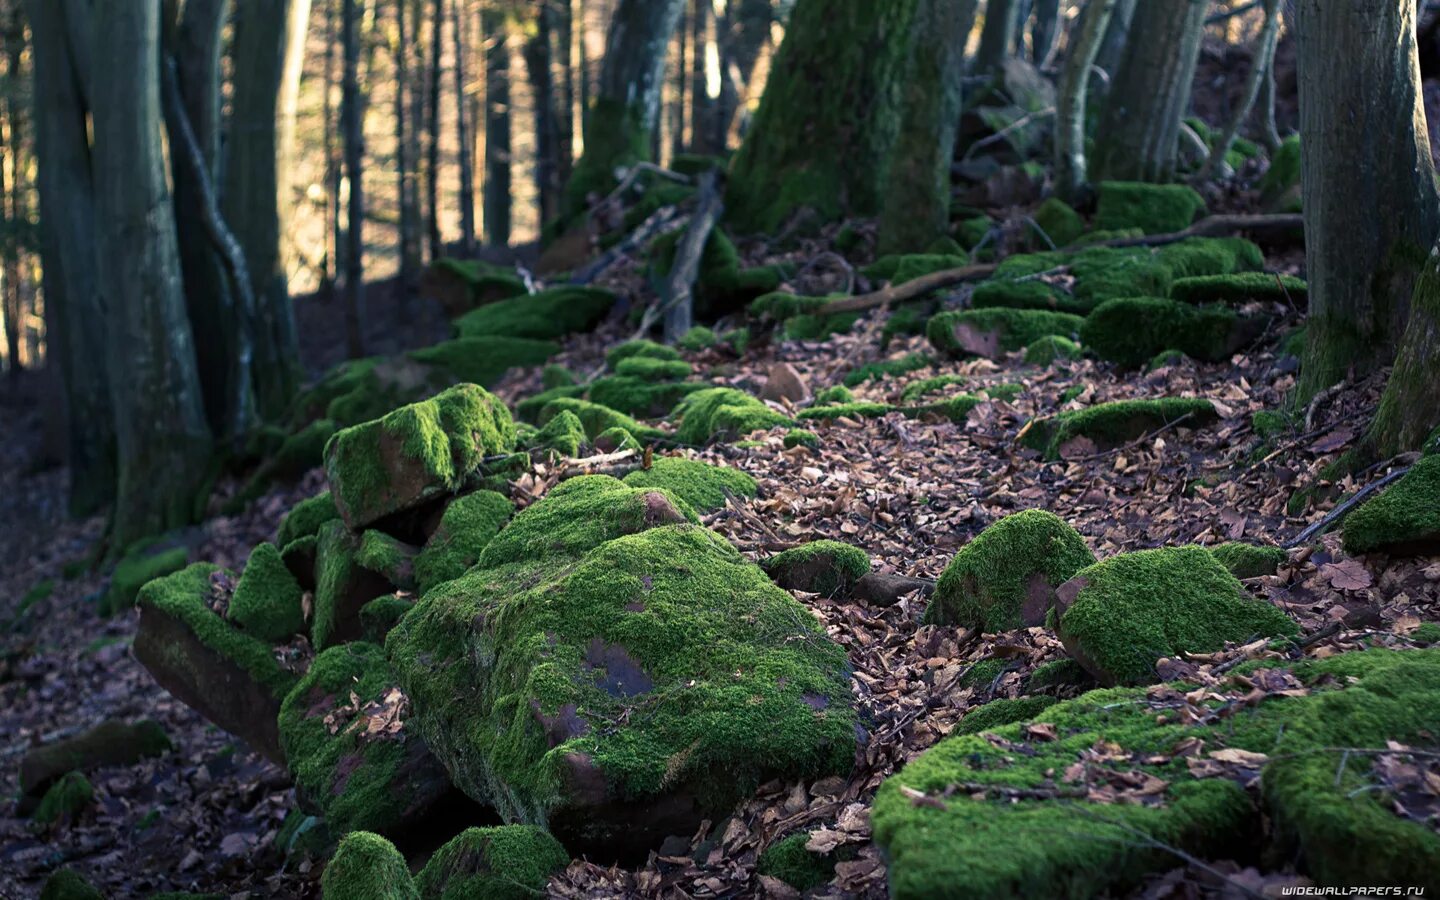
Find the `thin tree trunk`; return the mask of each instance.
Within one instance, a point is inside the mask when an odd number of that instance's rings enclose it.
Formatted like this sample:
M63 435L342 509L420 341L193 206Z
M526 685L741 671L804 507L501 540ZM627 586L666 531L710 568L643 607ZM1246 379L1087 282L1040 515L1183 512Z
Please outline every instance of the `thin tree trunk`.
M412 224L410 253L413 259L417 278L423 263L424 250L422 230L424 226L423 207L421 195L424 163L423 154L423 138L426 119L427 84L426 47L424 28L426 4L424 0L401 0L409 6L409 33L410 39L409 58L413 61L414 69L408 73L410 87L407 132L407 156L410 164L407 200L410 205L409 219Z
M1281 145L1282 139L1279 133L1276 117L1276 105L1277 99L1275 67L1276 54L1272 49L1262 86L1262 96L1260 101L1262 110L1262 120L1258 128L1260 141L1272 156Z
M427 149L427 201L426 206L428 243L431 260L445 256L440 226L439 199L440 153L440 104L441 100L444 8L444 0L433 0L432 10L431 54L428 84L429 91L427 121L428 142Z
M511 183L510 54L508 45L509 29L503 15L488 9L481 15L487 37L487 70L484 208L488 244L495 247L508 247L511 234Z
M697 154L716 155L723 153L723 133L716 121L719 110L719 92L712 96L709 76L712 60L718 64L718 27L711 0L695 0L692 23L691 108L691 126L690 151Z
M1303 207L1306 223L1307 273L1310 287L1307 347L1297 391L1302 400L1342 380L1349 371L1363 375L1390 364L1407 323L1411 293L1436 237L1440 216L1421 95L1414 4L1373 0L1338 5L1324 0L1301 0L1298 18Z
M333 291L342 264L340 194L342 171L338 135L335 96L339 83L337 71L338 49L338 28L336 18L336 0L325 0L326 22L323 109L323 142L325 157L325 246L321 282L322 290Z
M913 32L909 65L903 83L901 127L889 162L879 229L880 253L920 252L948 231L950 196L950 172L962 103L965 38L974 22L977 0L920 0L911 27Z
M400 280L406 301L414 294L418 286L421 265L418 223L418 206L415 193L414 171L415 161L411 153L413 124L408 117L413 94L409 79L411 55L410 24L408 17L409 0L399 0L396 4L396 31L394 49L396 72L394 117L399 198Z
M688 110L687 83L691 78L690 41L691 35L686 27L687 18L692 26L699 17L697 11L705 0L692 0L687 9L682 12L675 39L676 55L672 93L671 140L671 156L679 155L686 150L686 121Z
M124 376L110 379L110 395L118 442L118 488L112 526L113 547L124 548L137 539L193 522L208 473L211 442L205 421L193 344L185 312L179 254L160 138L160 6L144 4L102 3L96 9L94 63L106 77L95 79L93 119L99 289L106 312L110 371Z
M1196 180L1203 183L1211 179L1224 167L1225 159L1241 129L1252 113L1262 85L1271 67L1278 37L1280 0L1264 0L1265 21L1261 32L1256 40L1251 69L1247 76L1242 97L1224 131L1214 142L1208 160Z
M552 63L551 23L544 4L538 11L535 34L526 42L523 53L531 91L535 133L535 177L541 223L549 223L558 215L558 172L559 114L556 110Z
M341 22L344 65L341 118L348 194L344 288L347 346L351 359L365 356L365 300L363 272L365 198L363 186L364 143L362 106L364 102L359 90L360 29L358 0L343 0Z
M559 114L557 124L558 143L556 183L561 186L568 182L574 167L574 129L576 94L574 50L574 17L573 0L549 0L545 9L552 11L554 18L553 30L556 36L556 56L561 68Z
M1208 6L1207 0L1168 0L1138 5L1124 56L1112 79L1111 88L1095 142L1094 170L1098 180L1121 180L1162 182L1174 179L1181 122L1187 110Z
M1107 85L1101 96L1108 96L1108 85L1112 83L1125 51L1138 0L1118 0L1094 64L1110 78L1102 84Z
M973 64L973 73L977 75L992 76L1010 55L1018 29L1020 8L1019 0L987 0L984 17L984 24Z
M1032 30L1032 57L1036 67L1045 67L1050 63L1059 43L1059 39L1062 29L1062 3L1058 0L1037 0L1034 9L1035 20Z
M3 319L8 375L13 379L23 371L26 362L22 357L21 339L24 325L20 285L18 240L15 234L18 223L29 220L20 206L23 195L19 185L22 179L23 129L15 89L4 93L4 127L0 131L0 206L10 237L5 242L3 257L3 280L0 284L0 319ZM23 27L17 11L12 22L6 23L4 35L7 83L17 86L23 84L21 57L24 47Z
M281 272L289 273L302 256L291 231L295 201L295 182L299 105L313 0L290 0L277 107L277 203ZM293 315L287 298L287 323L293 332Z
M769 39L775 11L770 0L733 0L728 5L723 25L716 24L721 88L716 115L714 146L721 152L728 147L729 137L741 109L743 94L752 79L761 54Z
M475 196L473 162L473 150L469 127L468 87L465 66L468 50L462 12L462 0L456 0L452 5L452 16L456 110L457 161L460 175L458 203L460 208L461 236L461 254L467 258L474 255L476 242L475 215Z
M1058 91L1054 141L1056 193L1061 199L1073 204L1081 200L1088 178L1085 150L1085 130L1088 94L1091 71L1118 0L1088 0L1071 40L1064 65Z

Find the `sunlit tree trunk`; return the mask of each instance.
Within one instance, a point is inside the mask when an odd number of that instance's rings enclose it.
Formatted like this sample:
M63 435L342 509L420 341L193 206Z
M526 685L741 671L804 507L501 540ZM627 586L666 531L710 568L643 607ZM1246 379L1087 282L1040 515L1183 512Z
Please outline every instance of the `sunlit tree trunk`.
M717 41L720 60L721 89L716 116L715 146L724 150L741 107L742 93L751 81L760 57L769 40L774 16L772 0L729 0L724 20L717 24Z
M396 73L394 117L399 198L400 278L407 299L417 290L421 264L417 186L415 182L416 157L413 153L416 122L410 116L414 93L410 81L414 45L411 36L413 8L410 0L398 0L396 7L394 53Z
M426 205L428 245L431 259L437 259L445 255L440 227L439 196L440 161L440 105L442 88L443 50L444 0L434 0L432 7L431 55L428 80Z
M363 173L364 149L363 118L363 101L359 86L360 40L360 10L358 0L343 0L341 21L343 57L343 95L341 113L345 168L348 191L344 288L347 346L351 359L365 356L364 224L365 200Z
M1056 194L1069 203L1077 203L1084 189L1088 175L1085 151L1085 130L1088 92L1092 67L1116 5L1116 0L1089 0L1072 35L1058 90L1054 141Z

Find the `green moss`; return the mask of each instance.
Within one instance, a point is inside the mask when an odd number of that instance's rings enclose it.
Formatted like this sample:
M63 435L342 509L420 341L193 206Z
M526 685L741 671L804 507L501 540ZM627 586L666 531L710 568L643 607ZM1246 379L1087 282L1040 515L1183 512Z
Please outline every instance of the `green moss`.
M1144 296L1165 296L1169 293L1174 276L1170 267L1159 261L1149 249L1141 248L1088 247L1078 252L1069 261L1070 274L1075 278L1074 295L1075 301L1086 313L1108 299Z
M1035 669L1031 674L1026 685L1027 692L1036 693L1061 690L1065 688L1081 686L1093 686L1095 680L1081 665L1068 657L1043 664Z
M1258 272L1248 272L1236 274L1204 276L1178 279L1172 286L1171 297L1177 301L1194 304L1219 303L1238 305L1255 301L1289 303L1302 308L1308 301L1308 288L1305 281L1291 276L1275 275Z
M1155 355L1145 367L1147 372L1151 372L1184 364L1188 358L1181 350L1167 349Z
M1239 542L1227 542L1214 547L1208 548L1220 563L1234 576L1241 579L1253 578L1266 575L1274 575L1280 566L1286 562L1288 557L1286 551L1281 548L1273 546L1261 546Z
M641 358L669 361L680 361L682 357L678 351L672 348L647 339L639 339L623 343L611 349L606 356L607 365L615 371L621 363L628 359Z
M761 401L742 391L730 388L717 387L705 389L689 395L677 405L672 415L681 419L675 435L676 440L683 444L702 445L722 435L745 436L755 431L794 424L789 418L771 409Z
M662 360L649 357L638 356L622 360L615 366L615 374L645 381L667 381L684 379L693 374L693 366L682 360Z
M863 274L872 279L887 280L895 287L932 273L966 266L970 263L968 255L927 254L906 254L885 257L863 270Z
M871 571L871 561L866 551L851 545L829 540L817 540L781 552L761 562L761 566L781 587L829 596L845 593Z
M812 431L798 428L789 430L782 439L786 449L792 449L798 446L802 446L812 450L818 449L820 441L818 435Z
M968 251L972 250L986 238L994 224L988 216L980 215L964 218L955 225L955 233L958 244Z
M1029 365L1048 366L1059 360L1076 360L1081 358L1083 351L1080 345L1067 337L1051 335L1042 337L1031 343L1025 349L1024 362Z
M566 286L553 288L531 295L513 298L482 306L457 319L455 323L460 338L497 337L524 338L542 341L553 340L572 333L590 331L610 312L616 301L615 295L608 291L596 288Z
M36 604L42 602L52 596L56 581L51 577L37 582L25 593L17 607L14 618L17 622L22 617Z
M410 875L405 859L389 841L378 835L366 832L353 832L342 839L335 854L326 867L322 879L322 900L420 900L420 895Z
M179 571L186 566L188 552L185 547L180 546L156 551L148 547L130 551L117 564L111 575L109 586L101 602L100 611L102 615L112 615L123 611L133 606L143 586L152 580Z
M73 771L66 774L49 787L31 817L32 822L42 826L54 827L75 820L94 803L94 788L83 773Z
M1095 228L1107 230L1139 227L1149 234L1170 233L1184 230L1205 207L1204 199L1194 190L1186 185L1141 183L1137 182L1102 182L1098 187L1098 206L1095 221Z
M1084 314L1093 306L1052 284L1038 279L1018 281L993 278L977 286L972 293L971 300L974 309L998 308L1042 310Z
M601 377L590 385L586 396L591 401L629 415L644 417L662 416L668 412L683 398L710 385L698 382L654 382L626 376Z
M1076 437L1087 437L1102 449L1118 446L1170 424L1183 421L1184 427L1199 427L1218 420L1218 414L1210 401L1200 398L1161 398L1155 399L1114 401L1060 413L1053 417L1035 422L1022 440L1025 445L1045 452L1047 458L1058 458L1062 447Z
M376 644L383 644L385 637L406 612L414 606L414 601L392 594L382 596L368 602L360 610L360 617L363 640Z
M1440 623L1432 622L1424 622L1408 635L1411 640L1419 644L1435 644L1440 643Z
M1103 359L1131 368L1142 366L1162 350L1177 350L1197 360L1216 362L1227 360L1236 347L1241 322L1234 311L1224 307L1198 307L1172 300L1139 297L1109 300L1098 307L1085 321L1080 330L1080 338L1085 347Z
M582 398L588 389L588 385L568 385L548 389L518 402L515 407L515 417L520 421L533 424L538 421L544 408L553 400Z
M104 900L104 896L80 874L68 867L59 869L47 879L40 895L40 900Z
M422 897L437 900L522 900L542 894L549 877L569 865L569 855L556 839L543 829L526 825L509 825L500 827L468 828L438 849L415 879Z
M339 518L339 513L330 492L327 490L295 504L280 522L275 543L280 547L284 547L292 542L308 535L314 535L325 522Z
M698 352L716 346L721 340L712 329L702 326L694 326L682 335L677 341L677 346L684 350L691 352Z
M1069 403L1081 395L1085 390L1086 385L1073 385L1063 390L1060 396L1060 402L1063 404Z
M983 690L987 689L1009 668L1005 660L997 659L985 659L972 664L964 671L959 680L961 686Z
M1094 564L1074 575L1083 587L1059 617L1058 630L1071 654L1105 684L1143 684L1155 680L1155 661L1163 656L1216 651L1229 641L1245 641L1258 636L1284 636L1299 630L1285 614L1269 604L1249 598L1235 577L1208 551L1198 546L1127 552Z
M637 439L626 429L618 426L609 428L595 436L592 443L597 451L603 453L611 453L626 450L639 450L643 448Z
M1028 722L1057 702L1054 697L1041 696L1010 699L996 699L965 714L953 733L960 735L978 734L1019 722Z
M1343 529L1344 547L1350 554L1382 551L1400 555L1429 552L1440 545L1440 455L1423 456L1405 475L1378 495L1359 506L1345 518Z
M1263 253L1256 244L1241 238L1191 238L1157 248L1155 258L1170 269L1177 280L1208 276L1224 276L1239 272L1257 272L1265 267Z
M1056 248L1063 248L1077 240L1085 230L1086 226L1083 219L1073 208L1057 197L1050 197L1035 210L1032 218Z
M856 401L852 392L846 385L833 385L817 392L814 402L815 406L848 404Z
M356 568L355 555L359 547L359 538L348 530L341 521L336 520L322 526L317 536L314 604L314 616L312 626L312 644L318 649L324 649L337 640L336 635L347 631L342 604L351 588Z
M1052 601L1053 589L1096 560L1078 533L1057 516L1042 510L1027 510L999 519L959 550L940 577L924 618L925 623L960 625L994 633L1042 623Z
M801 831L772 844L763 851L759 857L756 870L758 874L777 878L799 891L805 891L830 881L834 877L835 865L834 854L815 853L805 849L811 835Z
M1263 440L1269 440L1287 432L1291 429L1291 420L1289 415L1283 412L1270 410L1263 410L1253 413L1251 421L1253 430L1257 436Z
M417 549L382 531L375 529L368 529L363 532L354 556L354 563L361 568L380 575L395 588L408 591L416 589L413 565Z
M653 460L651 467L626 474L623 481L627 486L638 488L663 488L687 503L701 513L720 509L726 505L726 492L736 497L755 497L758 487L753 477L740 470L677 457L661 457Z
M859 319L860 313L844 313L832 315L820 314L818 310L833 300L842 299L846 296L842 294L819 297L805 297L783 292L774 292L761 296L750 303L748 309L751 316L782 325L787 338L793 340L822 340L832 334L848 330Z
M571 412L581 421L586 433L592 440L601 433L616 428L624 429L638 440L647 442L665 437L663 432L642 424L633 418L599 403L576 399L558 398L546 404L539 414L539 421L542 426L563 412Z
M579 456L581 447L587 439L584 426L574 413L566 410L552 417L525 445L533 450L548 451L562 458L574 458Z
M487 387L494 386L510 369L541 366L561 348L551 340L538 340L506 336L463 336L458 339L447 341L408 353L411 359L444 371L450 382L465 382Z
M1013 401L1023 394L1026 389L1025 385L1014 383L1003 383L984 388L980 391L987 397L993 400Z
M912 404L932 393L940 391L949 386L966 384L969 380L966 376L955 374L945 374L924 379L907 385L902 394L902 401L908 404Z
M470 291L471 305L526 294L528 290L524 280L511 269L479 260L465 260L446 257L435 260L431 265L431 269L458 278L466 284Z
M808 421L831 420L844 417L852 419L881 417L893 411L898 411L898 408L886 403L862 401L854 401L847 403L828 404L801 410L797 413L797 419L803 422Z
M302 605L302 588L286 566L278 549L266 541L256 546L251 553L229 604L227 617L247 633L270 643L281 643L306 630Z
M541 375L543 388L547 390L559 387L574 385L578 383L578 378L573 371L564 366L557 364L549 364L544 366Z
M882 379L886 377L896 377L931 366L932 361L928 355L919 353L912 353L900 358L868 363L848 372L843 380L846 387L855 387L869 381Z
M1083 320L1080 316L1036 310L996 309L982 309L967 311L942 313L932 318L927 326L927 336L932 346L948 356L964 356L968 351L957 337L957 333L966 333L993 342L998 349L1007 352L1019 351L1043 336L1055 335L1068 337L1079 331Z
M1293 135L1283 141L1276 151L1269 167L1257 184L1263 198L1267 204L1272 204L1280 199L1283 195L1299 186L1301 178L1301 144L1299 135Z

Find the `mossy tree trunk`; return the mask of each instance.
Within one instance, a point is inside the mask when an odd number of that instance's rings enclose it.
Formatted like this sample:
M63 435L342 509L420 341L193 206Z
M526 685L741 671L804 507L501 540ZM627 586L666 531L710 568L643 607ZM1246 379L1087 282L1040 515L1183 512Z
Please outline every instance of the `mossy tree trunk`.
M1019 0L987 0L983 17L984 22L979 43L972 66L972 75L992 75L1011 54L1019 27L1021 7Z
M903 82L901 125L889 163L879 226L879 245L881 253L918 252L949 231L950 171L961 108L965 38L973 24L978 0L919 0L912 25L913 36L910 64Z
M120 549L136 539L192 522L207 476L212 442L205 421L193 342L186 314L175 226L160 137L160 8L158 4L103 3L96 6L95 35L93 63L104 76L94 79L93 120L99 292L106 320L111 403L118 440L118 486L112 526L112 545Z
M908 64L914 0L879 3L868 0L798 0L775 58L757 114L732 166L726 200L728 223L741 232L775 232L808 216L811 222L832 220L846 214L871 215L880 209L885 167L899 129L901 80Z
M1054 143L1056 193L1064 201L1073 204L1080 200L1088 176L1085 152L1085 132L1087 101L1091 72L1118 0L1089 0L1071 39L1057 94Z
M1419 449L1427 436L1440 425L1440 391L1437 387L1437 378L1440 374L1440 256L1432 255L1417 283L1412 299L1409 320L1371 432L1371 439L1378 457L1383 459L1398 454Z
M86 129L89 101L85 87L89 50L73 45L66 6L53 0L29 0L26 5L31 30L34 65L34 113L38 194L40 209L40 251L43 267L48 350L62 375L68 418L68 454L71 473L70 510L79 517L101 510L115 495L116 439L110 408L106 351L106 319L100 298L95 253L97 230L91 149Z
M561 202L561 217L568 221L586 211L591 194L605 194L615 186L615 169L651 158L651 136L658 121L667 50L685 5L684 0L619 0L611 18L600 77L585 128L584 152L576 165Z
M504 14L487 6L482 15L482 23L487 43L485 174L483 193L483 209L486 241L490 246L503 247L509 245L511 229L511 151L509 27Z
M1187 110L1209 4L1203 0L1160 0L1138 4L1130 26L1126 49L1112 80L1105 110L1096 136L1094 170L1097 180L1123 180L1157 182L1171 181L1175 174L1180 126Z
M1413 4L1374 0L1341 4L1320 0L1302 0L1298 13L1300 128L1302 140L1302 191L1305 222L1310 318L1298 392L1302 400L1346 377L1349 371L1362 375L1390 364L1405 326L1415 282L1435 239L1440 216L1422 100Z

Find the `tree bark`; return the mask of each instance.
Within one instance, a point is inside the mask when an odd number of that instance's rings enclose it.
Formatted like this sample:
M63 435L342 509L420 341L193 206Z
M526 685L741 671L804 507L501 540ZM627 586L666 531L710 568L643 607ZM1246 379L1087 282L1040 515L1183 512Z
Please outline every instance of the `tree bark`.
M720 68L719 23L710 0L697 0L692 20L691 113L691 132L690 149L693 153L709 155L722 155L725 149L725 136L729 124L717 122L721 108L719 84L711 84L712 66L718 70L722 81L726 73Z
M1062 5L1060 0L1037 0L1034 13L1035 19L1032 29L1032 58L1036 67L1043 67L1049 64L1058 46L1059 39L1062 29Z
M93 117L99 292L106 309L109 369L119 377L110 378L110 399L117 431L118 485L111 537L114 548L193 521L207 476L211 443L205 421L193 342L186 317L175 227L160 138L160 6L147 4L103 3L96 6L95 35L93 63L106 77L95 79Z
M1064 201L1074 204L1081 200L1088 178L1085 150L1085 130L1088 93L1092 68L1116 6L1116 0L1089 0L1073 33L1067 53L1058 90L1054 140L1056 193Z
M869 215L879 211L886 163L899 130L901 80L908 61L914 0L875 3L870 0L799 0L773 64L755 120L733 163L726 198L729 224L743 232L778 232L787 221L799 226L802 216L822 222L848 214Z
M728 148L729 137L741 108L744 90L750 83L762 52L769 40L775 13L771 0L730 0L723 22L717 23L717 38L721 92L717 103L714 144L720 153Z
M561 70L559 107L561 111L557 123L558 144L557 153L557 184L562 187L571 178L574 162L574 128L576 93L575 65L573 58L575 47L575 26L573 0L549 0L545 8L552 17L556 51Z
M67 7L52 0L27 0L35 72L33 93L38 195L40 206L40 240L49 356L62 375L68 419L68 459L71 472L70 511L79 517L97 512L115 496L116 438L110 407L106 345L106 308L100 296L96 260L97 230L91 149L86 129L88 103L84 88L89 58L89 46L75 47L71 42Z
M541 223L547 223L557 218L559 207L559 113L556 107L556 95L553 73L552 14L543 2L536 13L535 32L526 42L523 54L531 90L535 136L535 165L534 172Z
M671 136L670 152L672 157L686 151L685 131L688 112L687 83L690 79L691 72L690 49L690 30L687 26L692 25L695 17L693 13L698 4L692 1L682 11L676 30L675 45L675 64L673 68L673 84L671 98Z
M487 37L487 71L484 209L487 243L494 247L507 247L511 239L512 180L510 98L510 53L508 44L509 30L503 14L488 8L481 15Z
M879 253L919 252L948 232L950 197L950 172L962 103L965 39L973 24L978 0L919 0L912 25L913 36L909 67L902 82L902 113L900 130L889 163L879 228Z
M24 113L16 95L18 90L5 91L3 112L5 121L3 159L0 163L0 207L10 228L3 254L3 282L0 287L7 355L9 376L18 376L27 362L22 345L24 333L24 307L21 287L20 248L23 241L18 226L30 220L25 200L26 194L25 178L26 164ZM24 16L17 7L5 24L4 41L7 81L17 87L26 83L22 60L25 44Z
M457 161L459 172L459 188L458 203L460 210L461 234L461 255L467 258L474 255L476 246L475 197L473 155L474 151L469 122L470 111L465 63L469 53L461 0L452 3L452 16L456 110Z
M428 242L431 260L438 259L445 255L439 221L440 115L440 104L442 83L444 0L433 0L432 9L431 54L428 85L427 138L427 202L426 206Z
M1124 55L1138 0L1118 0L1095 61L1095 65L1107 74L1112 82ZM1104 93L1108 95L1108 88Z
M1302 190L1307 239L1307 272L1310 286L1307 348L1297 389L1302 400L1343 379L1350 370L1361 376L1391 363L1409 312L1409 300L1440 225L1440 211L1421 96L1414 4L1372 0L1338 5L1320 0L1301 0L1298 19L1300 108L1302 144Z
M408 191L404 199L410 206L408 215L411 227L409 253L412 259L417 278L423 263L423 250L422 229L424 225L421 197L423 136L426 119L427 81L425 76L426 48L424 38L425 0L402 0L409 8L408 20L410 48L408 54L415 68L407 73L410 89L408 97L409 107L406 140L409 167Z
M1113 77L1105 109L1096 138L1094 167L1097 180L1168 181L1174 178L1180 127L1188 106L1208 5L1204 0L1166 0L1138 5L1123 58Z
M1407 326L1371 432L1371 439L1378 458L1383 459L1406 452L1420 449L1423 442L1440 423L1440 394L1435 381L1440 370L1440 257L1432 255L1416 285Z
M407 301L418 289L421 265L418 220L418 201L415 180L415 157L412 153L415 122L410 119L410 112L414 94L410 82L410 70L412 59L411 23L409 19L412 0L396 0L396 30L394 48L396 72L394 116L399 199L400 282Z
M1242 97L1224 131L1213 143L1209 157L1196 180L1202 182L1208 181L1224 168L1226 157L1246 120L1250 117L1264 81L1270 70L1278 36L1280 0L1263 0L1265 17L1263 28L1255 43L1251 69L1247 76Z
M980 76L989 76L994 74L1011 54L1019 24L1020 5L1018 0L987 0L981 36L973 64L973 74Z
M364 103L359 87L360 39L360 12L358 0L343 0L341 20L343 57L341 128L344 146L345 172L348 183L348 212L347 216L344 288L347 346L351 359L365 356L365 290L363 276L365 198L363 176L364 142L362 109Z

